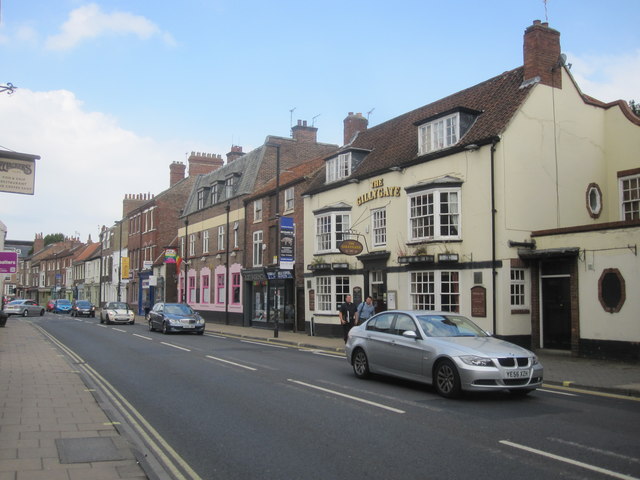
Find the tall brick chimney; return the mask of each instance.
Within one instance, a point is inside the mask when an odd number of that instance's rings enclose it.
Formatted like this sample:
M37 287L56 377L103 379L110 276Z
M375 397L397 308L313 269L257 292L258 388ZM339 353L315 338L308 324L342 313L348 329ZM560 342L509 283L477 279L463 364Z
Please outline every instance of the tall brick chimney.
M368 125L368 120L360 113L354 114L353 112L349 112L348 116L344 120L344 145L350 144L358 133L363 131L367 129Z
M243 149L242 146L232 145L231 150L231 151L226 154L227 160L227 164L244 155Z
M298 120L297 126L292 127L292 133L293 139L299 142L310 143L317 143L317 128L313 127L307 126L307 121Z
M173 162L170 166L170 187L174 186L177 183L185 178L185 174L186 168L185 164L181 162Z
M221 167L225 163L220 155L197 152L192 151L188 159L189 170L187 175L192 176L209 173Z
M524 55L524 82L528 81L538 76L541 84L558 88L562 88L561 64L560 33L553 29L549 28L548 23L538 20L534 20L533 24L525 30L523 51Z
M42 233L38 234L36 234L35 237L33 245L33 253L36 253L40 251L44 248L44 238Z

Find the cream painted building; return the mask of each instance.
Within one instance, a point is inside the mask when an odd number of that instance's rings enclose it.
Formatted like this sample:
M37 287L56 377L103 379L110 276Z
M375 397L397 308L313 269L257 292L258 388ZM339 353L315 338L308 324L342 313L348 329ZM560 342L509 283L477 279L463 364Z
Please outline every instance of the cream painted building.
M524 66L368 129L364 117L350 114L345 121L345 145L335 154L326 158L326 169L310 183L305 199L306 318L312 319L315 334L340 335L337 309L348 293L358 300L372 294L380 310L394 308L458 311L499 336L529 347L571 350L574 354L640 359L640 306L634 292L640 290L640 263L636 252L640 229L640 121L623 102L605 104L581 93L561 55L559 33L538 20L524 32Z

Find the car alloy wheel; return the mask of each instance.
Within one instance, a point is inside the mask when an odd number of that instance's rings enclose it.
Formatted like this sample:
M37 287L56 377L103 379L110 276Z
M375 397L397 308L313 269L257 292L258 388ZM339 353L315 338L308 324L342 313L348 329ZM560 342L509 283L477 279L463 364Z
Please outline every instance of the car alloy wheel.
M150 319L148 322L148 327L150 332L156 331L155 330L155 328L154 328L152 323Z
M355 375L359 378L367 378L370 374L367 355L362 349L358 349L353 355L353 368Z
M166 335L167 334L169 333L169 330L167 326L167 322L165 320L162 325L162 333Z
M29 316L28 315L28 311L26 308L23 312L22 316L25 317Z
M460 379L459 375L455 366L450 360L442 360L437 365L435 369L435 387L437 392L442 396L448 398L454 398L460 395L461 390Z

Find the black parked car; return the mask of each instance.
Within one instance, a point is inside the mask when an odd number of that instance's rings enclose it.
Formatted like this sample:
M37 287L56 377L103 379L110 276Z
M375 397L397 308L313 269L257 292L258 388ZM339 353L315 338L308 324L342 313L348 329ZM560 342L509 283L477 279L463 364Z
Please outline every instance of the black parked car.
M71 311L71 315L76 317L80 316L95 317L95 306L90 302L86 300L77 300L73 302Z
M173 332L186 332L195 333L202 335L205 329L205 320L187 304L175 303L167 303L161 302L154 305L148 315L148 323L150 332L158 329L167 334Z

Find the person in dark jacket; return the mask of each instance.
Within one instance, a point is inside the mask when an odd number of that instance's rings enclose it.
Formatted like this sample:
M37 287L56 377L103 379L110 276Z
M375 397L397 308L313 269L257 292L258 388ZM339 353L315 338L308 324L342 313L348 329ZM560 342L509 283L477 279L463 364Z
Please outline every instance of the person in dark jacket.
M342 324L344 340L346 343L349 331L355 324L355 316L357 307L352 301L351 295L347 295L344 302L339 309L339 315L341 326Z

